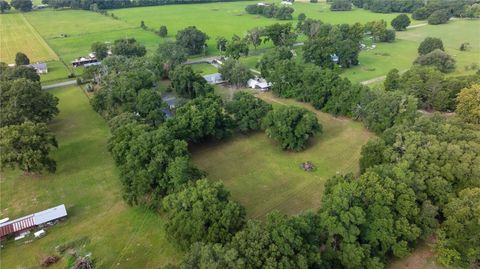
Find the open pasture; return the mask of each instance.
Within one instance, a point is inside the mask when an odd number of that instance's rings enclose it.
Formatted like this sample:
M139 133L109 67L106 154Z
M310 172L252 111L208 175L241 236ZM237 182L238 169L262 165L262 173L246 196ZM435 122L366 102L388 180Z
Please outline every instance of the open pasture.
M294 19L290 21L283 21L256 15L252 15L245 12L245 7L250 4L254 4L257 2L249 1L244 1L240 2L231 2L211 3L184 5L172 5L111 10L116 16L132 25L138 26L143 19L148 28L158 29L163 25L167 26L169 32L168 36L174 38L177 31L189 26L195 26L209 35L210 39L208 42L209 52L216 52L216 38L220 36L231 38L234 34L242 36L251 28L267 26L276 23L292 23L295 28L298 14L305 13L308 18L319 19L325 22L334 24L359 22L364 23L370 21L383 19L389 22L398 14L384 14L374 13L361 9L354 9L353 11L341 12L333 12L329 10L329 5L325 3L309 4L311 3L294 3L293 7L295 10Z
M377 43L377 47L372 50L365 50L360 53L359 62L358 66L345 70L344 75L355 82L359 82L385 75L391 69L396 68L401 71L409 69L418 55L417 49L420 43L427 37L437 37L442 39L446 52L453 56L457 62L457 69L449 75L463 75L477 72L470 68L466 69L466 66L470 66L475 63L480 64L480 37L477 30L480 29L480 20L453 20L443 25L428 25L412 28L402 32L397 32L397 38L395 42L391 43ZM470 43L469 48L465 51L459 51L461 43Z
M273 210L278 210L284 213L295 215L305 211L319 209L325 181L337 173L357 173L359 169L358 162L362 145L366 143L372 134L364 129L361 123L343 118L336 118L328 114L317 111L308 105L291 100L277 98L268 93L259 94L259 97L276 106L287 105L303 106L314 111L323 127L323 134L312 139L307 149L300 152L290 152L281 150L279 146L262 132L245 135L237 135L224 141L217 141L193 147L192 155L195 163L208 173L208 178L212 180L222 180L232 195L233 199L238 201L246 207L248 217L262 219ZM313 172L306 172L299 166L305 161L311 161L316 168Z
M167 241L165 234L162 217L155 212L128 206L121 197L121 188L114 162L106 148L109 132L105 120L92 110L90 104L80 88L76 87L56 89L52 93L60 99L59 107L60 113L50 126L59 141L59 148L52 151L52 155L57 162L57 170L55 174L46 174L42 176L25 176L22 172L7 170L3 172L0 181L0 218L10 217L11 219L35 212L64 203L69 215L66 221L47 229L47 236L27 244L15 244L11 242L5 245L1 252L1 268L40 268L40 261L47 256L55 254L55 246L85 237L90 240L84 247L85 252L90 252L97 261L98 268L158 268L166 263L175 261L183 254ZM66 268L67 259L65 258L51 268Z
M13 63L15 62L15 54L20 51L26 53L32 62L40 61L57 60L58 58L54 51L49 47L37 32L26 20L23 14L19 13L0 14L0 62Z
M95 42L112 42L117 39L124 38L135 38L149 49L149 51L153 51L158 45L160 38L152 32L144 31L137 25L131 25L123 21L104 16L97 13L80 10L43 10L34 12L27 13L25 17L35 28L62 59L68 63L72 60L80 56L84 56L90 52L91 44Z

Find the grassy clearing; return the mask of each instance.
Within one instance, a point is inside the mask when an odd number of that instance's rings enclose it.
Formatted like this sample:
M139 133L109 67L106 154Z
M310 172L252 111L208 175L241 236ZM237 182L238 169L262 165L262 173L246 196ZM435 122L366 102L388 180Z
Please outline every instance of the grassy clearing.
M277 98L267 93L258 96L276 106L283 105L293 105L305 107L315 112L324 129L324 133L314 138L306 150L298 153L282 151L275 142L267 138L263 132L246 135L237 135L224 141L195 146L192 152L194 162L208 173L208 177L213 180L221 180L231 192L234 199L238 201L247 208L248 217L262 219L272 210L276 210L293 215L307 210L319 208L325 181L337 173L357 173L359 168L358 163L361 147L373 135L362 127L361 123L342 118L335 118L328 114L317 111L308 105L290 100ZM306 161L312 161L316 168L314 172L305 172L300 168L300 164Z
M190 65L194 71L202 75L206 75L216 73L218 73L218 69L214 66L210 64L204 63L200 64L194 64Z
M34 177L26 176L19 172L8 170L2 173L0 184L0 218L8 217L15 218L63 203L66 205L69 215L68 220L47 230L47 236L30 244L17 246L13 243L9 243L1 250L1 268L37 268L42 258L55 252L55 246L87 236L91 241L85 247L98 261L99 266L103 268L156 268L168 262L177 260L182 254L170 244L165 237L162 218L155 213L129 207L122 200L118 175L112 159L106 148L109 131L103 119L92 111L87 98L78 87L56 89L53 93L60 99L60 114L51 125L59 142L59 148L53 151L53 156L57 161L57 173ZM65 259L55 268L65 268Z
M355 82L359 82L384 75L392 68L403 70L409 69L418 55L417 50L420 43L427 37L437 37L441 38L444 44L446 52L455 57L457 61L457 70L449 75L460 75L473 73L477 70L466 70L465 66L469 66L473 63L480 63L480 37L477 30L480 29L480 20L455 20L443 25L429 25L415 28L402 32L397 32L397 40L392 43L378 43L376 49L361 52L359 59L360 65L346 70L343 75ZM471 43L468 51L460 51L459 46L465 42Z
M55 53L45 42L36 31L25 19L24 15L21 13L0 14L0 62L14 63L15 59L15 54L20 51L28 55L28 56L32 62L54 60L58 60L58 57Z

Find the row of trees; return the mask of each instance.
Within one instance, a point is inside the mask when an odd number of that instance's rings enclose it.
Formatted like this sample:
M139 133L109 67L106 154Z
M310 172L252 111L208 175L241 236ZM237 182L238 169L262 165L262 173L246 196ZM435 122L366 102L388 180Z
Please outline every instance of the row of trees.
M383 268L392 257L404 257L409 254L419 239L425 239L438 230L440 234L438 247L439 261L443 264L466 268L478 265L480 250L478 246L478 219L480 215L475 210L480 204L480 191L478 179L478 172L474 169L480 159L480 136L476 128L454 120L447 120L441 116L417 118L413 124L400 124L390 129L363 147L361 161L362 173L358 178L352 175L336 176L327 181L322 202L322 209L291 218L273 211L263 223L251 220L229 240L218 240L214 242L199 241L193 244L178 266L169 265L165 268L337 268ZM446 158L436 158L448 150L452 154Z
M184 4L212 2L219 2L219 0L156 0L42 0L42 2L54 8L63 8L67 7L69 8L89 10L98 9L102 10L111 9L126 8L146 6L153 6L175 4ZM30 0L21 0L24 1L32 1Z
M50 151L52 147L57 147L57 142L54 136L49 130L47 125L59 112L57 107L58 99L51 94L41 89L40 80L39 76L33 68L21 65L13 67L9 67L4 63L0 63L0 100L2 111L0 114L0 162L3 167L8 167L17 168L27 173L39 173L44 171L53 172L56 170L56 163L49 155ZM17 62L20 64L28 64L24 58L29 59L22 53L17 53Z
M256 14L264 16L268 18L275 18L279 20L292 20L293 18L292 13L293 15L294 10L292 7L283 5L279 6L278 6L274 4L265 4L263 5L257 4L246 5L245 11L250 14Z

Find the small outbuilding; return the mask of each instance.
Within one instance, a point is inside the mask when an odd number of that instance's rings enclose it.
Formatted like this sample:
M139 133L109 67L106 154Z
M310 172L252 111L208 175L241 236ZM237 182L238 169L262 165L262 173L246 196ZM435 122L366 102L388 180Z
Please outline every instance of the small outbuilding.
M47 74L48 72L48 68L46 63L33 63L35 64L30 64L26 66L33 68L39 74Z

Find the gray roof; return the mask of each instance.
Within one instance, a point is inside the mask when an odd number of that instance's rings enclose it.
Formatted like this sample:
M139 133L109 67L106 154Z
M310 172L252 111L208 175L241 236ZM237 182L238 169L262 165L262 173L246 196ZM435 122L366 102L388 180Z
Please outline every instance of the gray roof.
M214 81L221 81L222 79L222 75L219 73L213 73L215 74L211 74L205 75L203 77L204 79L209 82Z
M38 70L47 70L47 64L45 63L35 63L33 64L29 64L28 66Z
M39 212L34 214L33 216L35 225L38 225L67 216L65 205L61 205Z

